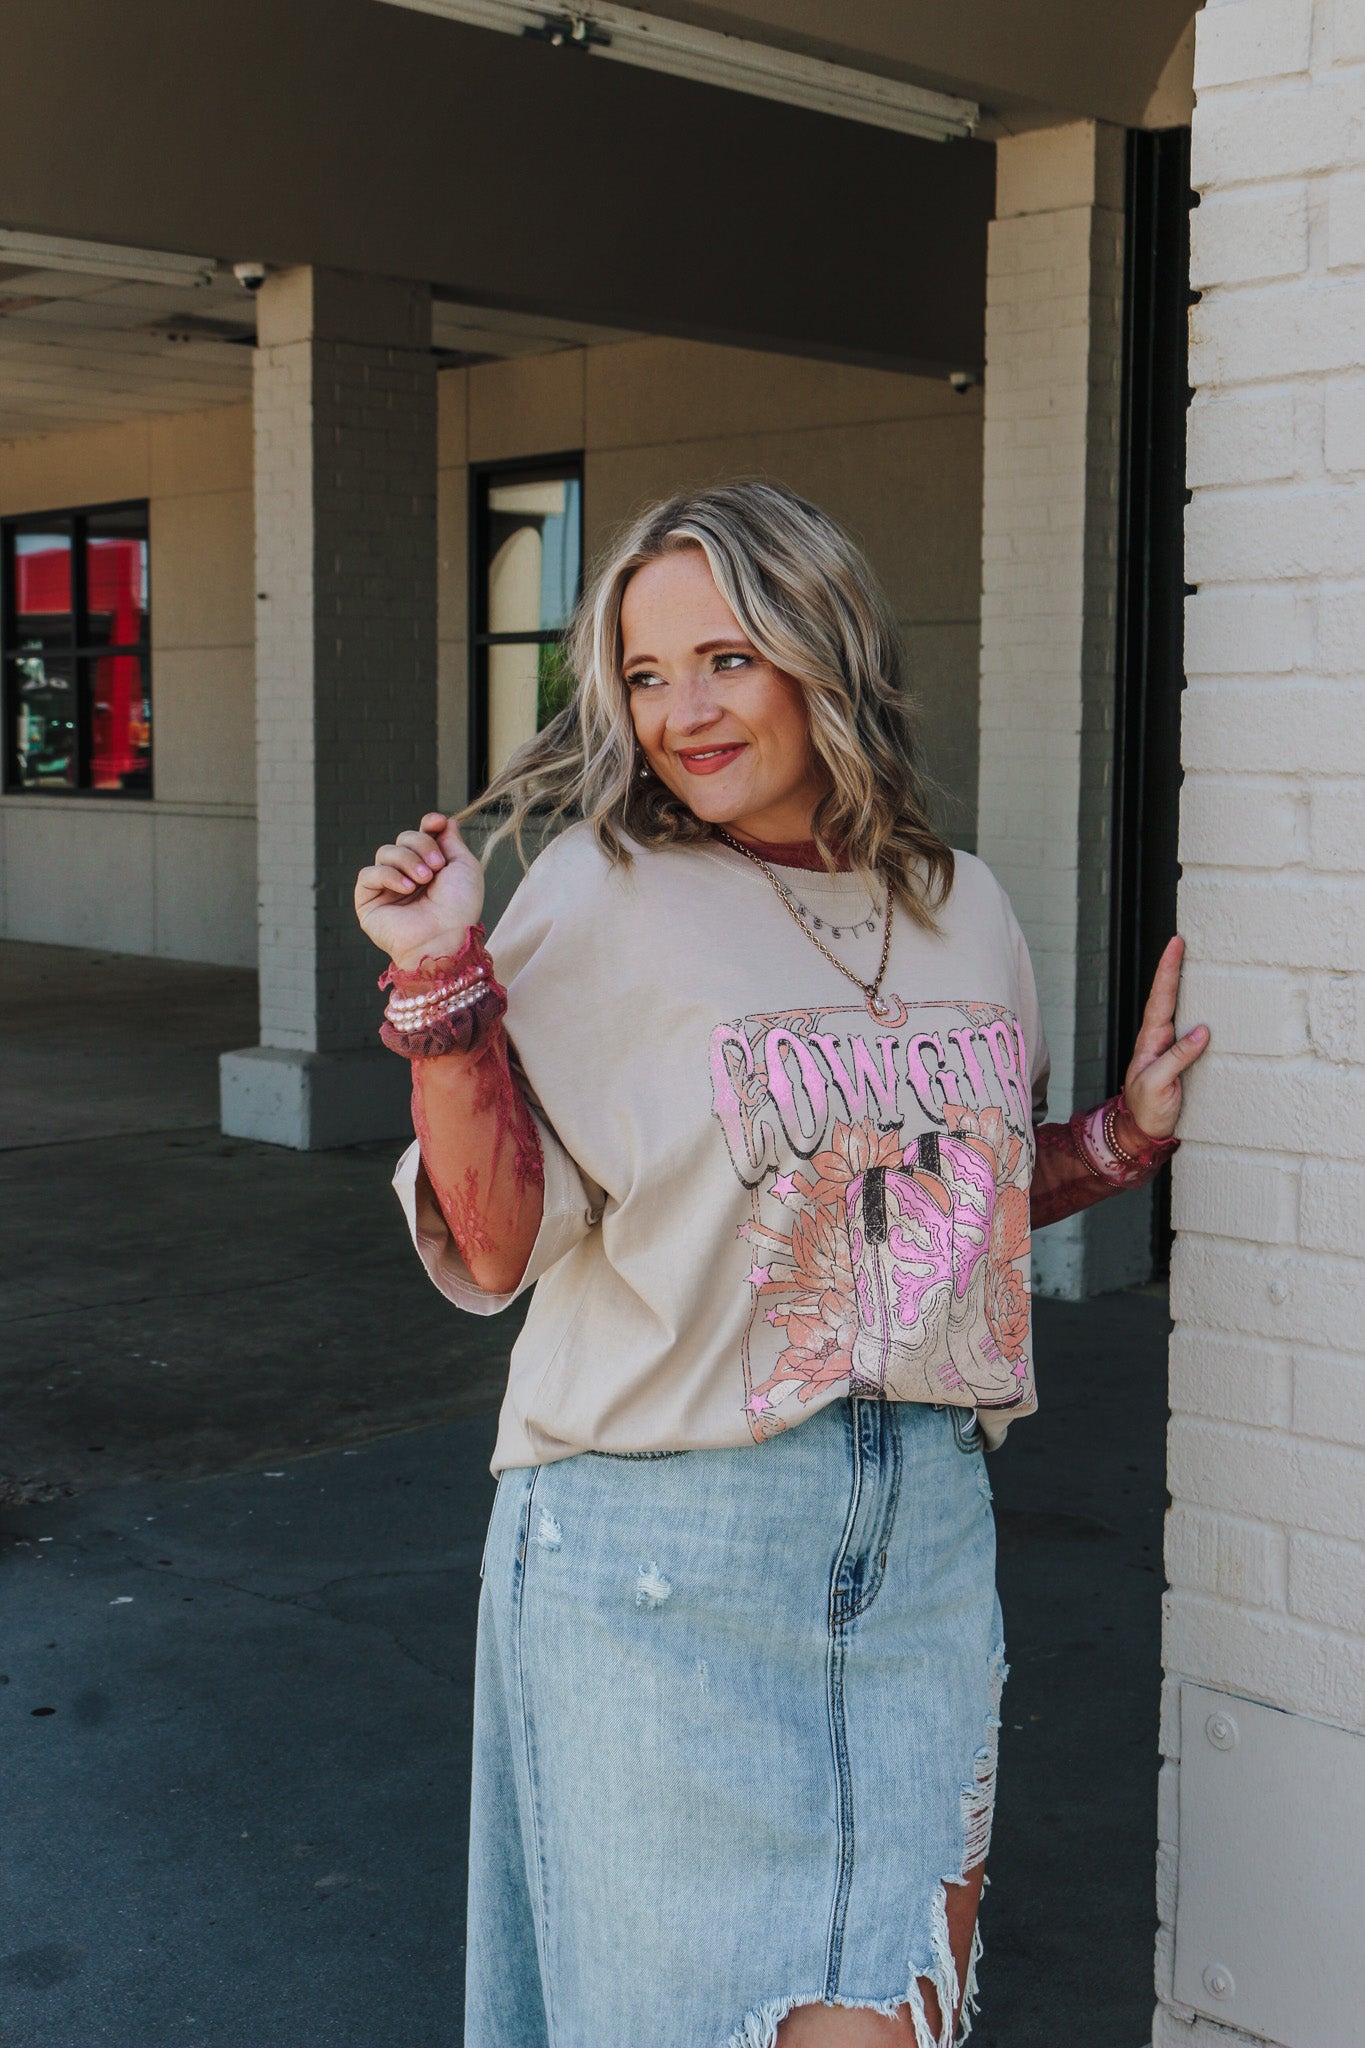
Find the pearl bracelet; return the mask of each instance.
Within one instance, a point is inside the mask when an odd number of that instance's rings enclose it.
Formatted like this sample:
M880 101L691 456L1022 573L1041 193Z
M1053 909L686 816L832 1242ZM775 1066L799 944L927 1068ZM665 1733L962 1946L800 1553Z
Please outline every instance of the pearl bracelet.
M387 1048L410 1060L436 1058L452 1052L472 1052L506 1011L506 993L496 980L482 925L474 925L456 956L423 959L415 970L405 970L391 964L378 985L391 991L379 1036Z
M428 991L407 995L391 994L385 1011L385 1020L401 1030L421 1029L474 1003L488 986L489 969L481 963L465 978L440 982Z

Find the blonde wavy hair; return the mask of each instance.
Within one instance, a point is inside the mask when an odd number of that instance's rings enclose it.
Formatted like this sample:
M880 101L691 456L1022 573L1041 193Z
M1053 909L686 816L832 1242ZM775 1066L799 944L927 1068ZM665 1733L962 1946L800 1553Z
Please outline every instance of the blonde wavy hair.
M765 481L740 480L671 498L642 513L621 533L596 567L572 620L567 651L577 686L568 705L514 754L460 821L494 809L502 814L482 849L485 861L498 841L512 835L524 862L523 831L529 820L547 831L571 818L583 818L612 863L630 863L630 843L651 848L710 839L714 830L642 765L621 664L621 608L624 589L638 569L670 553L699 547L725 600L751 644L804 690L811 744L829 784L814 813L813 837L830 869L837 851L864 873L885 875L916 922L930 930L953 880L953 852L934 829L898 631L887 600L862 552L826 514L786 489Z

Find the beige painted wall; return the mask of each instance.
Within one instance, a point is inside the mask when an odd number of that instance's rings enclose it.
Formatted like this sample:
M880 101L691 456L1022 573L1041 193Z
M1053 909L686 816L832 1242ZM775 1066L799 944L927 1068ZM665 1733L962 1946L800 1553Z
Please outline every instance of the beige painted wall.
M906 637L931 767L946 792L947 825L957 844L975 844L981 503L981 411L979 391L958 398L943 381L684 342L646 339L447 371L440 377L441 783L443 802L462 801L466 789L465 698L466 463L581 449L585 451L585 512L589 556L637 508L674 490L739 474L759 474L788 484L830 511L862 539L892 598Z
M975 845L982 419L978 392L959 399L940 381L679 342L646 339L447 371L439 378L440 786L444 803L462 803L466 789L466 535L468 462L584 449L588 552L639 506L674 489L738 474L761 474L789 483L843 520L866 544L906 632L932 769L945 789L945 820L957 844ZM154 750L153 799L0 795L0 935L244 965L255 960L254 582L250 407L233 406L0 445L0 516L146 496L151 505Z
M75 433L0 444L0 516L146 497L150 505L154 795L151 799L0 795L0 935L231 964L253 964L256 952L254 654L250 407L230 406Z

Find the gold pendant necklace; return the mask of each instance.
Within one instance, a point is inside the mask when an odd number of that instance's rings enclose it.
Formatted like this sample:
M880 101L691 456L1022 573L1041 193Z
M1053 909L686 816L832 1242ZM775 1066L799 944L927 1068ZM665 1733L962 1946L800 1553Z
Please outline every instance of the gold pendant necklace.
M883 1020L893 1012L894 1004L881 996L881 985L886 975L891 943L893 912L893 891L888 877L886 881L886 912L881 955L876 977L870 982L865 981L836 957L810 927L796 900L769 864L760 856L717 825L716 834L729 846L755 865L762 871L799 928L810 941L836 969L862 991L870 1014L877 1020Z

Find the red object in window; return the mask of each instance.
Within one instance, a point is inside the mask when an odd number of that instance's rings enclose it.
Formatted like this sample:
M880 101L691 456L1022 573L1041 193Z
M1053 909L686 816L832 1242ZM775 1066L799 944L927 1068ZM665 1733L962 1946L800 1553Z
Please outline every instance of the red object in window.
M94 539L88 544L86 556L87 612L112 614L111 644L137 643L141 636L144 544L141 540Z
M59 615L69 614L71 609L71 550L68 542L63 541L44 551L18 553L15 560L16 586L16 612L22 616Z
M140 659L134 655L104 656L94 663L91 720L91 785L98 788L120 788L125 778L144 766L147 723L145 718Z
M116 788L145 765L148 736L140 659L135 655L115 654L101 657L93 665L91 719L91 785L98 788ZM87 550L87 610L92 613L108 613L110 620L109 642L115 647L137 643L143 631L142 601L143 545L140 541L109 540L92 545Z

